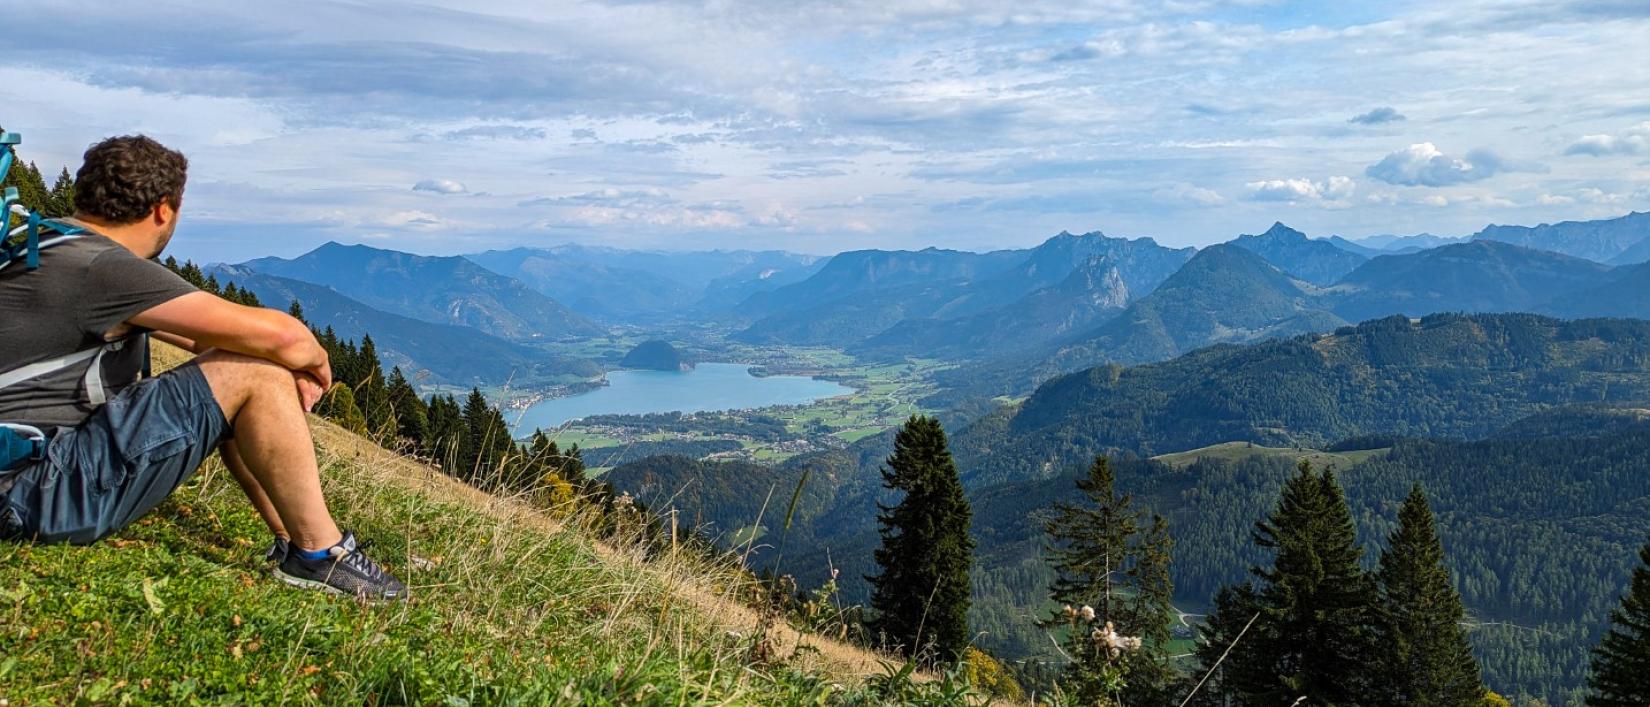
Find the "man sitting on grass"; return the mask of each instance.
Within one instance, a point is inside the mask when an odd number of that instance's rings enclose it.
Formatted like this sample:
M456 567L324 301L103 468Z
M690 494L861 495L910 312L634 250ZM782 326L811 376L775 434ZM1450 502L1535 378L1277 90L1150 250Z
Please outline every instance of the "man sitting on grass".
M277 562L276 576L293 585L373 599L405 599L406 587L363 553L353 534L339 531L323 497L312 438L305 416L333 381L327 354L304 324L280 311L238 305L197 289L155 261L175 231L186 178L186 157L144 136L111 138L89 148L76 178L76 217L65 222L85 232L41 251L39 269L0 263L0 383L0 422L36 426L50 437L42 457L0 472L0 538L42 542L94 543L143 516L192 475L215 448L277 538L269 558ZM145 333L200 355L190 363L153 378L138 380L147 351L140 338ZM95 351L99 354L51 371L80 352Z

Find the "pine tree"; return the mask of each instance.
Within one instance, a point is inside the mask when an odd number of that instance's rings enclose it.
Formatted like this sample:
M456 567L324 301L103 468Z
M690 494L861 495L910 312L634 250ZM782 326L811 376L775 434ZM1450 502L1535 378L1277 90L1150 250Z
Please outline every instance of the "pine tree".
M1245 660L1250 654L1245 648L1252 636L1252 622L1257 621L1261 610L1258 597L1252 583L1224 587L1215 595L1213 611L1206 616L1195 651L1198 667L1189 677L1189 689L1196 689L1188 705L1196 707L1230 707L1236 703L1238 678L1245 670L1254 670L1258 661Z
M393 410L397 428L397 435L416 444L422 445L429 435L429 418L428 407L407 380L399 367L394 367L391 373L386 392L389 404Z
M26 163L17 157L6 175L0 175L0 192L6 187L15 187L18 191L19 202L28 209L44 211L49 202L49 192L39 171L33 163ZM7 231L23 223L21 218L6 214L6 220L8 224ZM4 240L4 234L0 234L0 240Z
M515 449L507 424L500 413L490 405L479 389L473 389L463 406L463 440L460 444L456 476L484 489L504 489L501 475L504 462Z
M186 261L183 266L179 271L179 275L187 282L198 288L205 289L206 285L206 279L204 274L200 268L191 261Z
M884 487L904 495L895 506L879 505L878 524L882 542L874 557L882 572L867 579L873 587L871 605L877 614L872 626L890 646L910 656L929 657L940 662L955 663L969 643L970 574L974 544L970 532L972 514L939 421L925 416L912 416L896 436L894 452L882 472Z
M1462 623L1465 613L1460 597L1452 585L1432 512L1419 484L1414 486L1399 513L1399 524L1381 557L1376 579L1380 594L1380 618L1378 624L1378 642L1381 658L1379 687L1385 694L1387 704L1438 707L1478 704L1486 693Z
M1255 527L1254 543L1275 553L1272 568L1256 568L1258 606L1262 615L1245 640L1244 655L1228 673L1232 689L1251 704L1290 704L1303 696L1308 704L1362 704L1372 699L1374 663L1373 631L1377 605L1374 584L1360 566L1361 549L1357 545L1353 520L1343 492L1331 472L1317 473L1303 460L1296 475L1285 484L1276 511Z
M1589 682L1592 693L1586 698L1589 707L1639 707L1650 703L1650 542L1638 554L1643 565L1634 569L1629 591L1611 617L1613 625L1594 650L1591 675Z
M73 178L65 166L60 173L48 194L45 207L43 211L47 217L58 218L73 216L75 212L75 184Z
M364 334L358 351L360 380L355 384L357 395L370 430L375 436L386 437L396 434L398 430L393 408L390 404L387 385L381 369L382 364L377 353L375 343L369 334Z
M458 466L461 458L463 442L466 432L462 412L456 400L451 395L434 395L430 402L428 412L428 433L425 439L425 451L450 475L458 476Z
M302 305L298 300L294 299L291 302L287 311L289 315L297 319L304 324L309 325L305 317Z
M1053 601L1068 607L1084 606L1093 608L1092 621L1068 610L1051 617L1045 627L1067 627L1067 652L1072 658L1061 680L1062 688L1086 705L1120 701L1126 704L1163 703L1174 676L1165 649L1174 615L1169 569L1171 544L1164 519L1155 516L1149 528L1143 527L1146 514L1133 508L1133 495L1116 493L1114 474L1107 459L1099 456L1090 467L1088 475L1076 483L1083 499L1081 504L1057 503L1044 529L1053 541L1046 551L1056 576L1049 593ZM1091 631L1109 625L1121 636L1142 638L1141 650L1122 653L1096 643Z

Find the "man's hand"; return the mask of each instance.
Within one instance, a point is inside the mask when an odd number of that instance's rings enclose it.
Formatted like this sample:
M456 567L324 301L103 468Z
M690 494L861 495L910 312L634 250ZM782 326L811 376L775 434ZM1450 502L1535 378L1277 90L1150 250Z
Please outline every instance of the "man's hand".
M308 372L294 372L293 375L303 409L307 412L313 412L314 408L328 388L321 385L317 379Z

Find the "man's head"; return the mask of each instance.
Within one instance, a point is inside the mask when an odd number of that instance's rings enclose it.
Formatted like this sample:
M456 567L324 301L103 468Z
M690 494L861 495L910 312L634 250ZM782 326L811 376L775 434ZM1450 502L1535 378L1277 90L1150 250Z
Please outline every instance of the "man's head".
M139 254L150 258L165 248L175 230L187 175L187 158L144 135L109 138L90 147L85 153L75 181L75 216L106 229L117 228L153 246L153 252Z

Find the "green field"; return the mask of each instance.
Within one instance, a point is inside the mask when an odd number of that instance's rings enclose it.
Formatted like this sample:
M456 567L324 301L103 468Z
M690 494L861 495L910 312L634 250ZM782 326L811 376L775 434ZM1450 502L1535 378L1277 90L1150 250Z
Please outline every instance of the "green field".
M943 367L938 361L919 360L892 364L856 364L848 354L828 348L745 349L730 345L723 353L763 367L764 372L775 374L808 375L837 381L854 389L854 394L817 401L810 405L774 408L730 415L761 415L782 420L791 439L780 443L728 437L707 430L704 434L689 434L685 440L737 439L752 460L770 462L781 461L799 453L791 449L782 449L786 442L805 440L820 448L846 445L900 425L912 415L928 413L917 401L933 393L932 374ZM560 445L576 444L585 449L611 447L633 442L663 440L672 437L637 429L621 433L574 424L554 436Z
M1305 459L1317 467L1332 467L1343 470L1350 468L1370 458L1388 452L1387 448L1341 452L1326 452L1314 449L1266 447L1246 442L1227 442L1197 449L1155 456L1153 459L1177 468L1188 466L1200 459L1215 459L1233 461L1255 457L1287 457L1293 460Z

